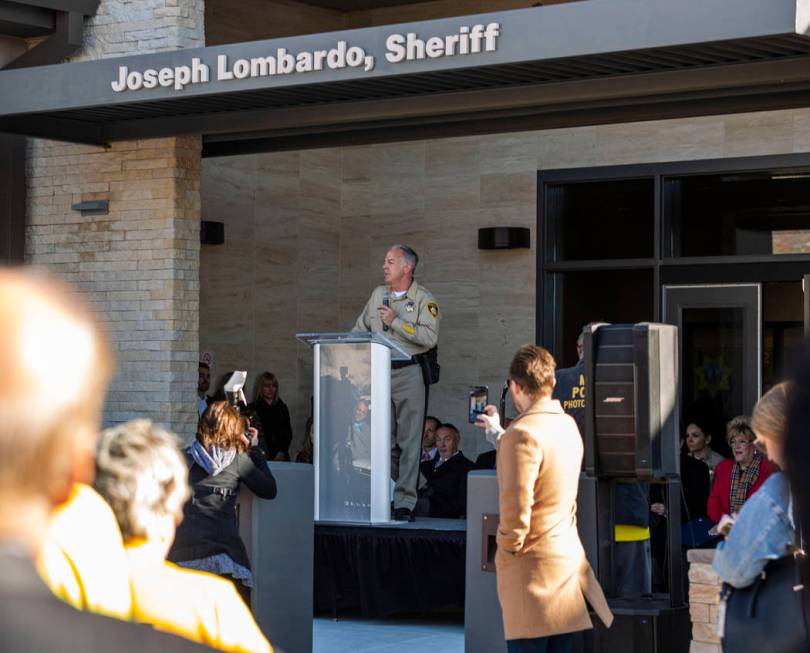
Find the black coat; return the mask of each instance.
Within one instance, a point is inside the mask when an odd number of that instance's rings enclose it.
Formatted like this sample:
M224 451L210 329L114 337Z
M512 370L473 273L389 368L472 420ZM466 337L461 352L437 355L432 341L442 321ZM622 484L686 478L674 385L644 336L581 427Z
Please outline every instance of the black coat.
M155 630L151 626L139 625L78 611L54 597L38 576L31 561L22 555L0 549L0 625L0 649L5 653L61 653L65 651L80 651L84 653L142 653L150 651L170 653L194 653L212 650L186 640Z
M276 496L276 482L267 464L266 457L259 447L254 447L246 454L238 453L232 463L215 476L209 475L207 471L195 463L190 454L186 453L190 468L189 479L193 492L191 499L184 505L184 518L177 530L174 542L168 556L169 561L178 562L200 559L223 553L227 555L236 563L250 569L250 564L244 544L239 535L235 507L240 484L244 482L259 498L271 499Z
M282 453L285 460L290 460L289 449L292 438L292 431L289 410L285 403L280 398L272 405L260 398L248 406L248 410L253 411L260 423L262 432L261 436L262 446L269 460L273 460L278 453Z
M475 462L474 468L477 470L496 470L496 450L490 450L479 455Z
M457 518L464 517L466 513L467 485L467 473L474 468L474 464L459 451L456 455L447 460L438 467L434 466L439 460L438 454L433 460L421 463L420 470L427 480L427 487L424 493L428 496L430 505L429 516L439 518Z

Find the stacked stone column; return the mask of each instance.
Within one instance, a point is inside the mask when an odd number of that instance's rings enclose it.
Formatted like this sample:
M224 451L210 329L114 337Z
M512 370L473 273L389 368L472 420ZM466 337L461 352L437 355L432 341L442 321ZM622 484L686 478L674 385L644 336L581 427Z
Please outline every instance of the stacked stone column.
M105 406L105 423L112 424L136 417L148 417L173 429L184 441L192 438L196 423L196 371L199 352L199 240L201 160L199 137L183 137L113 143L109 149L39 140L29 140L27 158L26 263L45 267L50 273L75 285L106 326L119 364ZM204 41L202 0L102 0L96 16L87 21L85 44L72 61L202 46ZM109 200L109 214L84 215L70 208L74 203L98 199Z

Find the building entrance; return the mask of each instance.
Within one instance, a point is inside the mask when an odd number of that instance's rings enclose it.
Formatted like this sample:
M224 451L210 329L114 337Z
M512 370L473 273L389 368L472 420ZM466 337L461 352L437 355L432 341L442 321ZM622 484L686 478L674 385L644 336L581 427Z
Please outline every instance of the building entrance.
M732 285L715 285L663 286L663 321L678 326L680 361L680 412L684 425L696 422L713 435L713 446L723 453L725 425L732 417L749 412L761 393L762 295L761 284L736 284Z

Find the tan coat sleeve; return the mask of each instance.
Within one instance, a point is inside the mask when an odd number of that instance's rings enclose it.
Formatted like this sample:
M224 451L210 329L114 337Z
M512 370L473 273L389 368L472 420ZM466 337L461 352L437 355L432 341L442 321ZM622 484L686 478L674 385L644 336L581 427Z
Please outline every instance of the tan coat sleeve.
M519 428L512 428L502 437L498 446L498 472L500 504L500 521L498 529L497 542L498 548L511 553L519 552L522 548L529 530L534 500L534 488L542 458L542 452L538 442L529 432Z
M428 296L420 302L419 311L416 315L416 322L411 322L398 316L392 321L392 328L399 334L409 341L428 349L435 347L438 341L439 324L441 319L437 302L432 296Z

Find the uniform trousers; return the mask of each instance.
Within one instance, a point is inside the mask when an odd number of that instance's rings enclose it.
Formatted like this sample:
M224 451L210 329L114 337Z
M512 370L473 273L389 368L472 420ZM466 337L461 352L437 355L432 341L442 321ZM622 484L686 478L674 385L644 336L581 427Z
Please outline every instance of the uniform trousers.
M406 508L413 511L417 501L417 483L418 479L425 406L425 388L420 365L415 364L398 369L391 369L391 388L392 412L395 423L395 430L392 446L392 477L396 482L394 493L394 508Z

